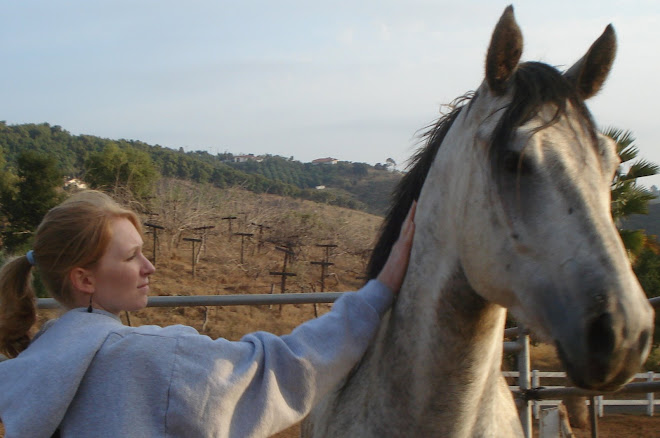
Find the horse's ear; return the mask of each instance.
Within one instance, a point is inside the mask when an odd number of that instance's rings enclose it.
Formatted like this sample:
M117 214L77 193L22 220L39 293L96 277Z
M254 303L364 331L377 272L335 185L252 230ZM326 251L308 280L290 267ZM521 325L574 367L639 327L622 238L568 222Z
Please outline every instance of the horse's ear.
M508 81L513 74L519 62L522 52L523 41L522 34L515 20L513 10L513 6L509 5L505 10L497 24L493 32L486 60L486 79L491 90L496 94L501 95L506 91Z
M585 56L578 61L568 70L564 74L565 77L575 84L578 92L583 99L587 99L599 92L609 73L615 57L616 51L616 35L612 25L608 25L604 32L593 44L588 51Z

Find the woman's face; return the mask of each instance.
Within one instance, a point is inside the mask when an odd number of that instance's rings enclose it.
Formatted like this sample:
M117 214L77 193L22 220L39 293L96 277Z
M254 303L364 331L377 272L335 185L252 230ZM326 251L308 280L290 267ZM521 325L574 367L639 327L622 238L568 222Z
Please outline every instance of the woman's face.
M114 314L118 314L122 311L134 311L146 307L149 288L149 277L156 269L142 253L143 240L134 225L127 218L117 218L111 224L112 236L106 251L97 264L91 271L94 281L93 307L102 309Z

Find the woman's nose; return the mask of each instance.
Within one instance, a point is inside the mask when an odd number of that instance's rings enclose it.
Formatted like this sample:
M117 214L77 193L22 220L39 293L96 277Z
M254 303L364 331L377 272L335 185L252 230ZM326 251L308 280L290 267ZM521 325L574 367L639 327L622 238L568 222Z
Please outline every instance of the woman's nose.
M142 268L143 275L147 275L147 276L155 272L155 268L154 266L149 260L146 256L142 255L142 256L144 260L143 269Z

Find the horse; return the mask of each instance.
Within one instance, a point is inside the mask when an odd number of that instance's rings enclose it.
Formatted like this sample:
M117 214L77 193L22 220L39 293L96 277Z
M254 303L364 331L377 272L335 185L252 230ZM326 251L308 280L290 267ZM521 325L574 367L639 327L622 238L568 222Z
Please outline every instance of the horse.
M519 322L554 344L571 380L579 387L601 391L615 390L627 382L649 355L654 312L634 274L611 215L610 184L620 162L613 141L598 132L585 101L601 90L615 58L616 32L610 24L582 58L564 73L541 62L520 62L523 39L511 6L507 7L494 29L485 62L485 79L476 91L459 98L452 110L427 129L420 148L398 186L367 271L373 279L383 266L413 200L418 200L412 254L404 282L392 309L384 316L377 335L359 363L339 386L323 396L301 426L301 437L520 437L523 432L511 391L501 373L502 343L507 308Z

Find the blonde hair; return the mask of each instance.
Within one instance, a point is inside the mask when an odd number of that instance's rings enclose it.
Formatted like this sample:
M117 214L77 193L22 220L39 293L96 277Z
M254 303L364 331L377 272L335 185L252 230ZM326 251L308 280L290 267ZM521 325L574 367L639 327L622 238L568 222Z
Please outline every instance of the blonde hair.
M43 282L52 297L66 308L74 307L69 274L74 267L90 268L97 263L106 250L112 236L111 224L114 219L123 218L129 219L140 233L141 226L137 216L133 211L123 208L107 195L97 191L90 190L77 193L47 213L36 231L33 248L33 257ZM11 358L16 356L29 345L30 339L28 332L36 320L36 299L32 284L32 266L26 256L19 256L6 263L0 271L0 352Z

